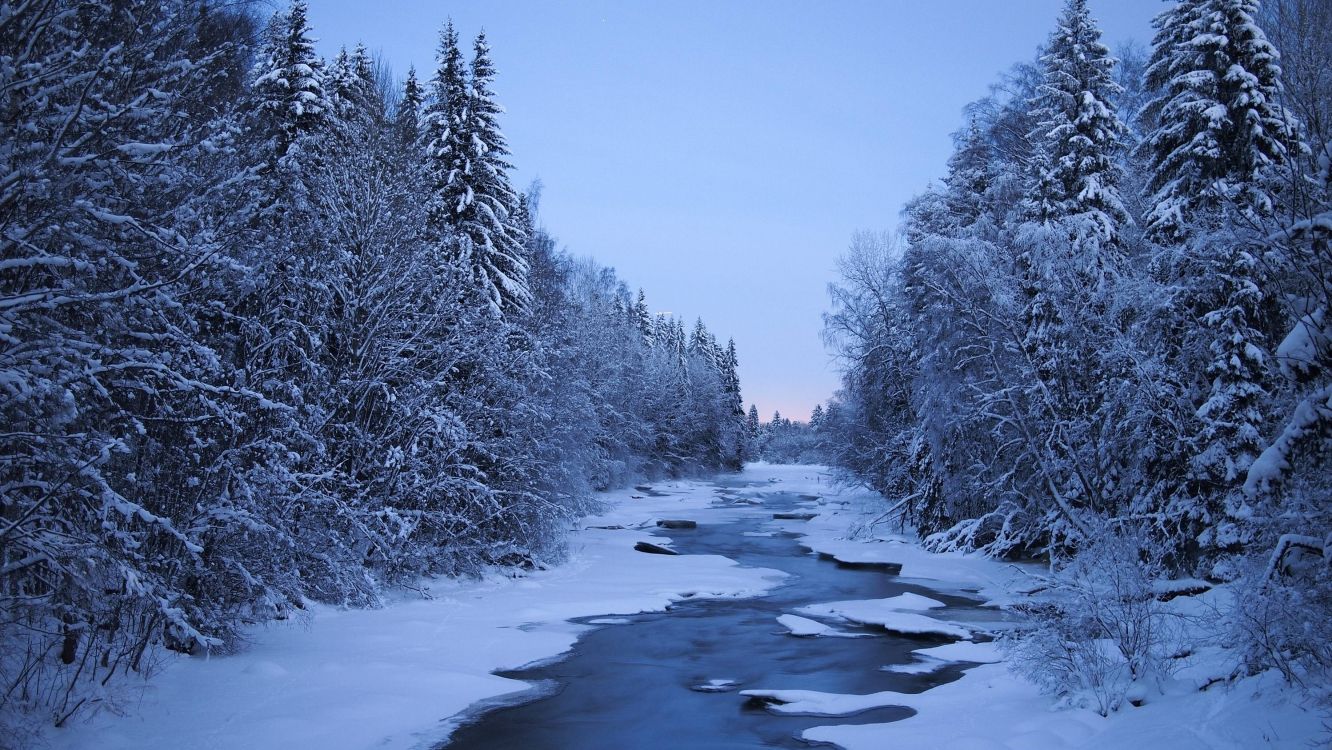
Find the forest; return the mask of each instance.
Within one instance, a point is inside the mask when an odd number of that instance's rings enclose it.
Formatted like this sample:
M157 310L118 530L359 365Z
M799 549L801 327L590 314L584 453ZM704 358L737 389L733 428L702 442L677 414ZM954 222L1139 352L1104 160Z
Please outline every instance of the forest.
M605 264L564 247L541 215L542 182L517 186L491 44L443 17L431 69L396 70L362 43L320 55L308 0L0 0L0 533L0 747L165 747L442 747L461 726L459 746L677 747L751 738L753 746L966 746L1121 747L1132 733L1173 748L1172 728L1204 747L1257 746L1245 725L1273 746L1328 733L1332 696L1332 3L1324 0L1173 0L1162 5L1150 44L1107 45L1087 0L1061 0L1046 41L965 108L942 178L907 202L894 231L860 231L837 262L821 339L836 361L841 386L804 421L744 403L737 344L696 318L654 311L649 294ZM810 80L866 78L838 36L805 31L810 9L759 5L810 41ZM728 302L755 318L791 301L704 266L727 286ZM797 111L801 83L769 100L747 90L733 112ZM765 321L772 339L745 345L801 357L794 333ZM856 24L877 6L848 3L816 18ZM728 180L685 163L692 190ZM669 732L640 732L656 712L676 723ZM605 176L621 191L657 175ZM541 671L563 659L583 681ZM632 55L633 34L604 48ZM890 102L905 117L927 102ZM763 247L776 268L789 248Z
M267 18L258 5L183 0L5 1L0 11L0 483L0 746L29 718L58 726L107 702L119 681L151 672L161 648L196 655L240 648L247 626L293 617L311 601L374 608L387 590L414 586L424 577L539 567L561 560L564 528L595 505L592 493L644 477L677 476L738 468L746 450L734 341L723 345L705 325L656 315L611 269L564 253L538 220L540 186L515 190L493 85L497 73L484 34L469 46L445 23L428 81L409 69L402 80L360 45L327 61L316 55L304 0Z
M1091 688L1105 713L1122 705L1126 694L1099 681L1122 661L1135 682L1168 672L1175 645L1160 600L1226 583L1235 591L1232 603L1215 613L1242 675L1273 669L1326 699L1327 669L1332 666L1332 333L1332 67L1332 6L1316 0L1186 0L1168 5L1155 21L1151 49L1129 46L1111 56L1084 0L1070 0L1036 59L1015 66L968 109L943 181L903 208L901 234L860 233L842 260L825 333L844 363L843 385L828 412L829 462L887 497L891 517L920 532L928 549L978 551L1001 558L1045 560L1053 573L1051 600L1029 608L1034 630L1018 641L1018 666L1059 695ZM1119 647L1113 659L1086 645L1102 638Z

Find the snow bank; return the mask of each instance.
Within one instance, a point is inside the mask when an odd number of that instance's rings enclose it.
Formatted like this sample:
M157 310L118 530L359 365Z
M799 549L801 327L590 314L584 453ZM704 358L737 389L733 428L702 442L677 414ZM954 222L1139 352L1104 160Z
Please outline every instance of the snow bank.
M768 702L767 710L776 714L810 716L848 716L874 709L903 704L911 696L891 691L886 691L865 695L839 694L805 690L776 690L755 689L740 691L740 695Z
M997 646L994 642L977 643L973 642L961 641L953 643L927 648L916 649L912 652L925 658L936 659L951 662L995 663L1003 660Z
M654 556L633 551L635 542L658 538L640 529L583 529L572 536L572 560L556 568L515 579L498 576L482 581L428 581L430 599L402 599L375 611L315 607L312 619L253 630L247 650L234 656L203 658L170 655L163 671L147 684L139 701L125 708L125 718L104 713L49 735L54 749L139 750L143 748L319 748L323 750L389 750L433 745L445 739L455 725L449 720L475 704L528 690L529 685L491 673L554 657L568 650L588 627L568 622L569 618L659 611L683 598L753 596L773 587L783 574L778 571L741 567L721 556ZM631 490L610 496L611 511L585 521L584 526L635 526L709 507L715 497L713 484L680 482L657 486L667 497L630 498ZM707 510L708 520L755 510Z
M791 635L801 637L866 637L870 635L865 633L851 633L837 630L825 624L806 618L785 613L777 618L779 624L788 629Z
M1211 684L1228 673L1216 647L1201 648L1160 694L1148 695L1142 707L1127 707L1105 719L1089 709L1053 709L1054 702L1032 684L1009 672L995 643L962 641L913 651L924 662L884 667L888 671L915 673L933 671L946 662L979 662L958 680L917 694L840 695L798 690L743 691L754 698L777 702L768 709L776 713L839 716L890 705L913 709L913 716L890 723L820 726L803 731L801 739L851 750L927 747L1061 750L1065 748L1108 750L1129 747L1180 750L1239 750L1243 748L1303 748L1326 740L1327 732L1318 710L1271 672L1225 684ZM800 544L843 562L891 562L903 565L900 578L941 592L979 594L991 604L1003 605L1022 600L1039 568L998 562L978 555L927 553L913 538L879 529L868 535L860 526L884 508L882 497L861 490L825 491L824 511L812 521L783 527L803 535ZM1215 589L1200 595L1171 598L1171 606L1195 614L1213 611L1226 592ZM1198 581L1163 583L1156 592L1163 598L1198 591ZM833 602L823 612L839 606L872 620L874 603Z
M915 715L894 723L820 726L802 732L805 741L829 743L847 750L879 750L886 747L992 748L1010 750L1082 748L1086 750L1112 750L1129 747L1198 750L1307 747L1323 730L1316 712L1302 709L1275 673L1242 680L1230 689L1220 687L1204 692L1160 696L1139 708L1128 708L1105 719L1090 710L1051 710L1051 700L997 663L971 669L962 679L918 694L899 696L891 703L915 709ZM799 705L843 707L888 700L882 693L869 696L846 696L851 700L819 699L807 704L792 703L780 708Z
M972 631L963 624L944 621L913 612L902 611L890 605L891 599L877 600L854 600L811 605L799 608L799 613L820 616L835 616L861 624L880 626L891 632L907 635L933 635L966 639L972 637Z
M825 634L833 630L830 626L805 618L794 615L784 614L777 618L779 624L788 629L791 635L802 637L816 636Z

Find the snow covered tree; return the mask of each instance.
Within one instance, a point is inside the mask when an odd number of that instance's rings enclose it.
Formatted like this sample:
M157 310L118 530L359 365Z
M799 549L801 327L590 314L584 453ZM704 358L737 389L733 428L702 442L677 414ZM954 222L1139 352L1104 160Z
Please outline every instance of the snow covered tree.
M697 318L695 325L690 334L687 346L689 353L719 367L721 363L721 353L718 349L714 336L708 331L701 318Z
M1101 33L1087 7L1086 0L1069 0L1042 57L1043 81L1036 103L1041 120L1038 130L1039 144L1048 170L1037 187L1041 221L1062 223L1069 233L1070 251L1086 280L1094 280L1102 271L1117 266L1116 247L1122 228L1131 223L1118 190L1119 174L1115 159L1127 130L1116 114L1114 101L1120 90L1113 77L1115 61L1100 40Z
M252 566L230 554L238 549L284 545L267 520L252 514L256 504L229 494L227 452L235 447L230 429L251 410L282 409L247 385L233 386L218 351L207 344L218 284L233 277L233 265L206 208L222 177L211 171L229 138L224 125L198 114L230 111L246 21L227 21L228 11L215 11L203 25L195 3L141 1L112 3L3 3L0 28L0 156L10 177L0 189L0 308L0 418L5 426L0 442L0 604L0 682L0 744L28 744L11 733L27 711L60 725L80 710L115 703L118 680L149 669L155 647L191 648L223 643L245 616L270 617L295 598L291 584L256 555Z
M1049 380L1062 365L1078 369L1090 366L1087 362L1070 363L1069 334L1057 300L1065 298L1069 307L1093 303L1092 295L1103 291L1104 280L1120 266L1119 234L1131 222L1119 194L1117 157L1126 129L1115 113L1113 99L1120 91L1112 76L1114 63L1083 0L1069 0L1041 58L1042 78L1038 96L1032 103L1041 121L1034 136L1039 155L1032 168L1036 171L1030 212L1040 226L1021 240L1023 251L1019 257L1027 303L1024 346L1034 361L1038 376Z
M640 287L632 310L634 321L645 343L651 348L655 343L657 335L657 327L656 322L647 305L644 292Z
M291 158L282 167L289 168L299 165L306 155L299 152L310 136L326 128L333 106L326 94L323 77L323 62L314 51L314 41L310 36L307 4L302 0L295 0L286 13L275 15L271 20L253 75L250 106L245 109L252 114L250 129L258 131L250 137L263 145L265 161L261 174L279 169L281 161Z
M474 209L470 224L464 224L475 245L485 250L482 271L501 309L521 312L526 310L531 295L527 285L527 262L523 252L523 229L512 221L511 215L518 203L517 195L509 183L507 173L511 166L506 160L509 152L498 122L498 116L503 110L495 100L491 87L495 74L485 33L481 31L475 40L468 97L468 134L476 152L469 158L472 169L470 187Z
M385 116L385 104L376 85L372 62L364 46L358 44L350 55L343 48L328 70L328 90L334 114L341 123L353 128L364 128L372 124L378 126Z
M417 78L415 67L411 66L408 70L403 86L402 96L396 107L395 124L403 148L418 148L421 135L421 120L424 101L424 92Z
M948 162L948 174L945 180L947 205L952 218L962 227L968 226L976 221L982 213L986 195L996 179L990 145L985 139L974 116Z
M424 113L423 134L430 201L427 208L427 230L439 246L442 265L463 267L471 263L472 247L463 244L457 235L462 216L473 199L465 179L471 168L468 156L472 147L468 142L466 69L453 24L450 20L441 31L436 72L431 82L432 98Z
M1157 241L1179 241L1195 232L1218 227L1220 207L1229 206L1240 221L1254 221L1273 214L1272 170L1301 151L1290 115L1280 106L1279 56L1256 21L1257 3L1252 0L1183 0L1157 17L1154 53L1147 74L1149 86L1162 92L1146 109L1155 126L1143 145L1153 155L1153 204L1147 227Z
M427 112L426 137L432 196L429 215L432 231L441 239L444 256L470 270L493 310L504 314L525 312L530 301L522 238L509 220L517 198L508 180L507 147L498 126L499 107L490 88L495 74L484 34L477 36L470 71L465 69L456 31L450 22L441 34L439 65L434 81L434 100Z
M1231 520L1247 513L1236 495L1242 477L1258 453L1267 428L1262 409L1269 393L1268 364L1272 336L1280 325L1270 274L1256 239L1276 208L1277 170L1302 151L1289 114L1281 107L1278 56L1255 19L1257 4L1244 0L1194 0L1182 3L1158 17L1156 47L1147 73L1149 84L1163 92L1147 109L1155 124L1143 145L1151 152L1154 196L1148 228L1154 240L1172 247L1166 274L1183 288L1181 307L1202 319L1203 326L1189 325L1180 346L1179 367L1194 374L1200 382L1193 388L1197 428L1192 438L1188 494L1201 498L1205 548L1222 550L1237 541Z

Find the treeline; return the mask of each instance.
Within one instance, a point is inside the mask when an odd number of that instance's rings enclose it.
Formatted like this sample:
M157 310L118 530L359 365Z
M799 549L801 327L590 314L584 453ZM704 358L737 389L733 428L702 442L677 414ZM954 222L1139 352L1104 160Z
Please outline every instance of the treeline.
M756 406L751 405L747 420L750 442L750 457L754 460L780 464L821 464L827 461L830 434L825 428L836 420L837 403L833 402L827 411L821 404L815 406L807 422L795 421L776 411L768 422L760 423Z
M826 329L845 360L845 377L833 422L835 463L886 495L936 550L971 549L1001 556L1050 556L1060 561L1114 535L1137 540L1121 547L1146 560L1152 546L1169 573L1248 582L1255 598L1246 604L1250 666L1332 662L1326 646L1332 587L1332 464L1332 151L1328 151L1332 124L1332 10L1319 0L1198 0L1176 2L1157 18L1150 54L1129 46L1113 60L1083 0L1069 0L1037 62L1019 65L970 108L943 182L906 205L900 236L860 234L844 259Z
M565 256L536 222L538 195L515 193L492 89L495 70L483 35L465 57L451 25L441 35L437 69L426 83L409 70L402 86L361 47L325 62L314 51L303 1L264 22L246 6L189 0L6 2L0 4L0 572L0 744L25 744L15 733L27 715L60 725L77 712L111 702L118 678L149 669L158 646L191 653L231 648L248 624L286 618L312 601L374 607L385 587L498 566L534 566L559 556L566 523L592 505L590 492L643 476L736 468L741 460L744 425L733 343L722 347L700 321L688 335L680 321L656 318L609 269Z

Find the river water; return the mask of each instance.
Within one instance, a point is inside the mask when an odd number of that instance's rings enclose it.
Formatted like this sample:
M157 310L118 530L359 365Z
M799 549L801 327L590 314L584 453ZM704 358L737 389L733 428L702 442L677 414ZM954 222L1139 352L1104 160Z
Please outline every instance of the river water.
M740 688L805 689L839 693L866 693L891 690L913 694L958 678L966 665L952 665L928 674L903 674L882 670L883 666L912 663L911 650L943 642L893 636L879 629L843 625L842 630L872 633L872 638L800 638L789 635L775 619L804 605L838 600L885 598L912 591L946 603L948 608L930 612L943 618L976 619L979 603L901 582L894 575L878 569L852 569L818 557L798 545L793 535L755 536L771 530L771 513L801 509L811 498L732 482L718 483L718 493L723 499L762 492L763 506L751 516L721 524L702 523L697 529L664 531L681 554L721 554L744 565L778 569L790 574L781 586L756 599L684 600L665 612L626 617L629 623L600 626L584 635L571 652L559 660L502 675L538 684L522 703L488 710L453 734L446 750L652 750L808 747L794 737L805 728L832 723L877 723L906 718L911 709L890 707L839 718L773 715L734 692L701 692L691 689L710 680L734 680ZM707 522L706 511L698 511L697 520Z

